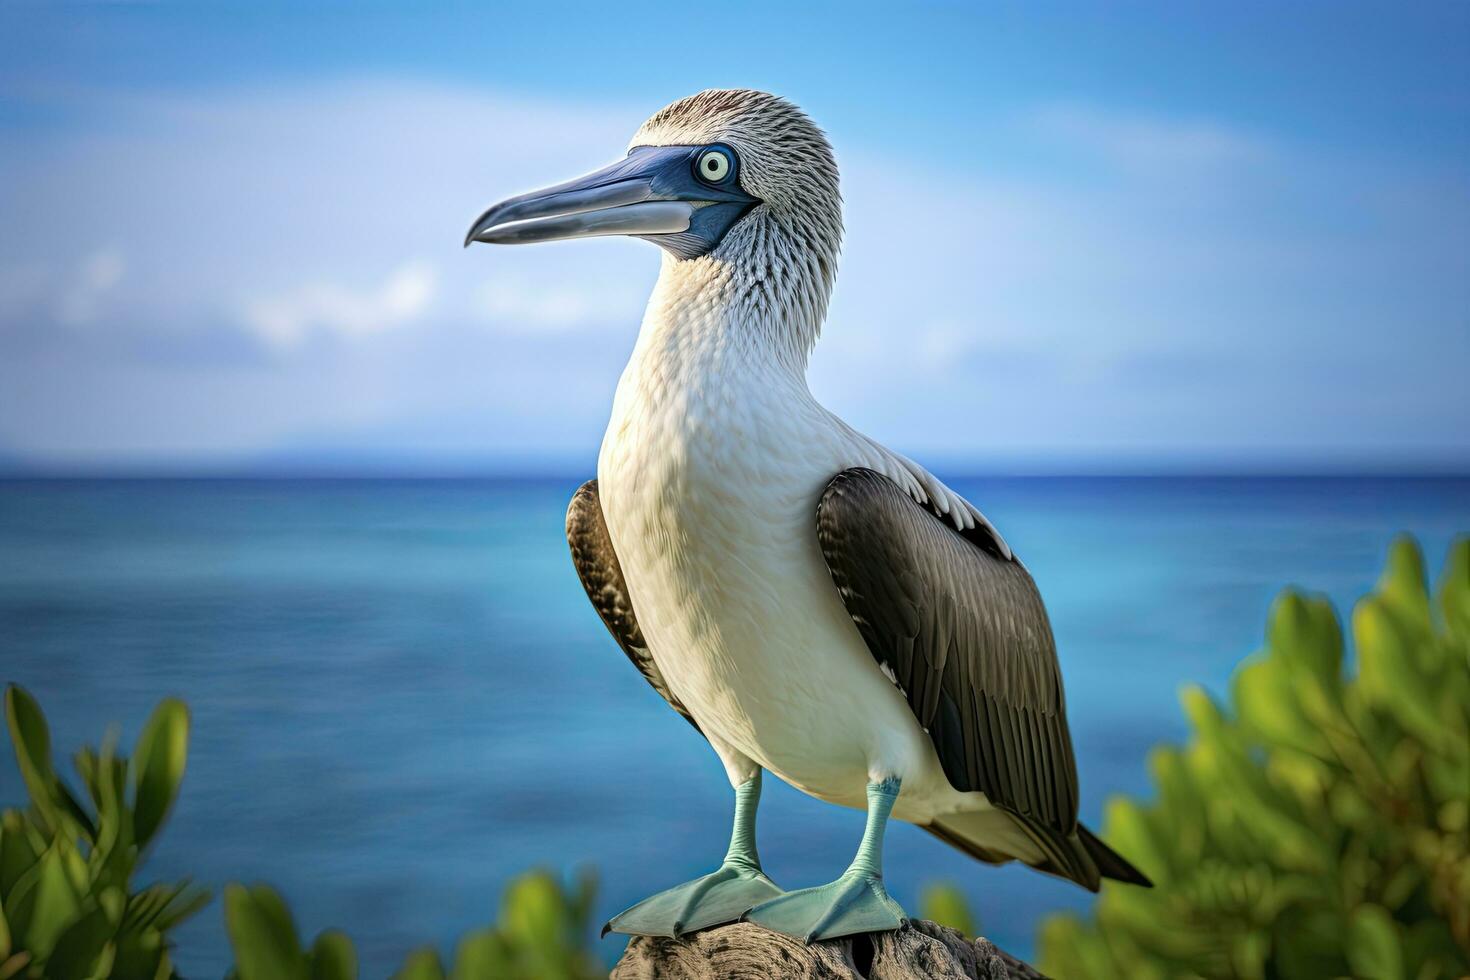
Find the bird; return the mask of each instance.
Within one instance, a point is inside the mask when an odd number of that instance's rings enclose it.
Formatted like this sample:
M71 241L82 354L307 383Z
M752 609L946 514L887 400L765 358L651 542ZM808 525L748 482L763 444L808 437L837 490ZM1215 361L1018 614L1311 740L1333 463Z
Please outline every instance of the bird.
M1037 584L1000 532L976 507L919 464L860 433L815 400L805 376L834 285L844 227L835 154L824 132L792 101L753 89L710 89L672 102L641 124L622 159L583 177L501 201L475 219L464 243L522 244L605 235L634 236L661 247L662 265L613 400L593 479L574 492L565 527L572 559L588 598L621 650L658 694L709 742L735 791L733 827L726 855L713 872L653 895L610 919L604 931L673 938L743 919L807 942L902 928L910 920L882 882L882 843L890 817L915 824L983 863L1017 861L1096 891L1103 877L1148 886L1148 878L1078 821L1078 781L1054 636ZM864 831L851 864L829 883L785 891L762 868L754 833L763 771L822 801L867 811Z

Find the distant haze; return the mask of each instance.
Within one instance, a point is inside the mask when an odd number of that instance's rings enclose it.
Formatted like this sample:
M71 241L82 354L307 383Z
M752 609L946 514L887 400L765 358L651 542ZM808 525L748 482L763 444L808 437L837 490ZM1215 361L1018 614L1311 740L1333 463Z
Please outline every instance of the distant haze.
M830 131L842 169L848 235L830 319L812 363L812 389L859 428L948 470L1470 469L1470 8L1463 4L1086 8L982 13L961 9L710 7L624 4L556 16L554 30L534 9L336 9L5 5L0 12L0 470L587 471L660 258L650 244L609 239L521 248L459 247L465 227L490 202L617 158L642 119L668 101L707 86L745 84L789 95Z

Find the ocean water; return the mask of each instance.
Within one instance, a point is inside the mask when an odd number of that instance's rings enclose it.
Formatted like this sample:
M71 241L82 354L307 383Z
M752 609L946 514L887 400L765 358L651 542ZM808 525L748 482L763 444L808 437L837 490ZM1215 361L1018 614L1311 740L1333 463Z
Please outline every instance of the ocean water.
M193 708L193 738L182 798L147 867L149 877L271 882L288 897L304 934L339 925L356 939L367 977L385 977L414 945L450 947L455 936L493 917L502 884L526 867L598 868L600 916L714 866L726 844L731 796L716 756L632 671L587 604L566 555L561 516L578 479L475 481L21 481L0 483L0 677L25 684L45 706L59 752L96 741L113 721L130 741L158 698L177 694ZM1153 743L1183 735L1177 690L1190 681L1223 691L1233 665L1257 648L1271 597L1291 583L1329 594L1343 608L1372 584L1393 533L1416 533L1436 573L1452 535L1470 529L1470 479L984 478L952 481L1000 527L1039 582L1057 633L1081 778L1084 818L1094 822L1110 793L1147 793L1146 754ZM985 933L1020 956L1032 953L1035 926L1049 911L1086 908L1087 892L1019 867L985 867L902 824L890 831L885 870L893 892L913 910L924 882L952 880L970 896ZM861 832L862 814L826 806L769 779L760 817L760 848L773 878L789 887L826 881L845 866ZM230 961L217 901L181 932L177 959L187 976L221 976ZM8 751L0 762L0 802L15 804L24 794ZM601 946L610 961L623 943L611 936Z

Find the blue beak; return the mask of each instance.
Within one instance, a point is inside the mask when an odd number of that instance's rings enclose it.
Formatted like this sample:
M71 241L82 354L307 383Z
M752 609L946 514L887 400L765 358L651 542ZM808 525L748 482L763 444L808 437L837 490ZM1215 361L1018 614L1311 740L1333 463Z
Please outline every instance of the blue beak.
M520 244L605 235L630 235L655 242L681 258L693 258L712 250L735 223L760 201L742 190L733 179L724 186L710 184L696 177L695 160L706 147L696 146L635 147L624 159L573 181L510 198L486 210L470 228L464 243Z

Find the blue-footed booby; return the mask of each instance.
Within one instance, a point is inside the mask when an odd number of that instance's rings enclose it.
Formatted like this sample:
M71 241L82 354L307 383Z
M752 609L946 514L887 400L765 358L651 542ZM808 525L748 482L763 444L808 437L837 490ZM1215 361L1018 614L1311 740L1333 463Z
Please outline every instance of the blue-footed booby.
M972 505L921 466L861 434L816 402L804 377L833 286L843 226L837 167L826 136L801 110L779 97L752 90L709 90L674 102L642 124L624 158L583 178L505 200L476 219L465 242L524 243L613 234L637 236L662 246L662 268L616 393L593 479L576 492L567 515L567 540L587 595L623 651L656 691L710 742L735 790L734 828L726 857L714 872L646 899L613 918L607 928L629 934L677 936L742 918L808 941L902 927L906 914L882 885L881 846L889 815L918 825L975 858L995 864L1015 860L1096 890L1104 877L1147 885L1147 879L1078 821L1078 785L1053 634L1037 586L997 529ZM784 892L763 872L754 837L762 769L818 799L867 811L866 829L851 865L829 884Z

